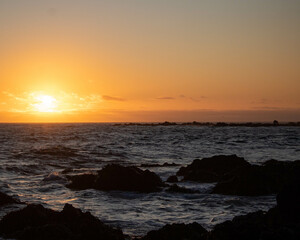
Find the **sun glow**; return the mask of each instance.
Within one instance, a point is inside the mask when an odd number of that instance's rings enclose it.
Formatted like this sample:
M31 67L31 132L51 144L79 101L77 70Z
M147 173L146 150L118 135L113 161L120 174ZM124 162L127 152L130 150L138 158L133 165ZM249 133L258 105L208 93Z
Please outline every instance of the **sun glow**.
M40 94L35 96L34 95L34 100L36 102L32 104L33 108L34 111L48 113L54 112L58 112L57 106L58 102L53 96Z

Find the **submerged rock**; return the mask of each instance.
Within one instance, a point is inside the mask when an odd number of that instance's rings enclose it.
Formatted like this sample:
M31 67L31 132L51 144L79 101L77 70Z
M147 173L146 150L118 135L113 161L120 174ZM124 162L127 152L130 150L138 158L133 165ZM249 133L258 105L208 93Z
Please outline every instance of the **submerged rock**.
M196 159L191 164L186 167L181 167L177 173L178 176L184 176L184 180L187 180L200 182L207 183L220 181L224 176L226 174L238 168L239 168L251 165L246 160L235 155L219 155L208 158L203 158L202 160Z
M0 234L6 238L38 240L42 239L47 240L67 239L70 240L88 239L123 240L124 236L121 230L118 230L106 225L88 212L84 213L79 209L74 208L71 204L66 204L61 212L59 212L45 208L41 205L30 204L26 207L18 211L12 212L3 217L3 218L0 222Z
M190 224L178 224L166 225L160 229L159 230L155 230L148 232L146 236L141 239L144 240L206 240L208 231L204 229L200 224L196 223L192 223Z
M19 203L21 202L8 195L4 193L0 192L0 206L8 204Z
M189 194L196 193L200 193L200 192L196 190L190 189L183 187L178 186L177 184L174 184L172 185L166 189L167 192L182 193L191 193Z
M83 189L92 188L105 191L116 190L127 191L150 192L161 191L160 187L165 186L159 176L152 172L148 170L142 170L136 167L126 167L116 164L112 164L104 167L102 170L98 171L98 175L89 174L74 176L70 177L71 183L67 187L74 189Z

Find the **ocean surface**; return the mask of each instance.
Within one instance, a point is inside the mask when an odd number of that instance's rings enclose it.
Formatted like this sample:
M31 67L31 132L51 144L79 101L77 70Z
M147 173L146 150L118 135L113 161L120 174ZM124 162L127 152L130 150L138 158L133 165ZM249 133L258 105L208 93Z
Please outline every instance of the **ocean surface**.
M189 223L195 221L210 229L216 224L231 219L235 216L258 210L266 210L275 205L275 195L256 197L225 196L209 193L214 184L180 183L178 185L200 190L199 194L187 194L160 192L147 194L117 191L107 192L95 190L74 191L64 187L67 182L64 172L73 175L95 171L110 163L117 163L126 166L139 166L143 164L152 164L175 163L184 166L191 163L196 158L209 157L220 154L236 154L250 162L260 164L270 159L287 161L300 159L300 127L227 127L193 126L117 126L113 124L0 124L0 190L21 200L28 203L40 203L49 208L61 210L65 203L70 203L74 206L90 212L106 223L122 228L123 232L132 236L141 236L168 223L180 222ZM180 166L170 167L152 167L148 169L158 174L163 180L177 172ZM12 205L0 208L0 218L10 211L23 206Z

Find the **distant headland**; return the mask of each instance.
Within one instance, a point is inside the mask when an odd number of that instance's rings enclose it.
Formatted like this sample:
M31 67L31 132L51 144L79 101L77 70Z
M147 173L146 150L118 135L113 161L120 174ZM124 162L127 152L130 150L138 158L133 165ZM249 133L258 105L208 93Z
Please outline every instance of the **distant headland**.
M185 126L202 126L223 127L269 127L280 126L285 127L296 126L300 126L300 122L279 122L276 120L272 121L274 122L242 122L238 123L232 122L200 122L196 121L190 122L181 122L183 123L164 121L166 122L150 123L140 123L136 122L124 123L116 123L113 125L118 126L174 126L178 125Z

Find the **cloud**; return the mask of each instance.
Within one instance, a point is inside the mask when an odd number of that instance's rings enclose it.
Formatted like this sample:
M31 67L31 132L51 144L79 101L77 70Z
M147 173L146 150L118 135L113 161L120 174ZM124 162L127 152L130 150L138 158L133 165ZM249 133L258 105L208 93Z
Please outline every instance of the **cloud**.
M269 102L268 99L264 98L260 98L262 99L256 100L251 102L251 104L267 104Z
M107 101L125 101L125 99L117 97L110 96L106 95L103 95L102 98Z
M252 109L263 110L287 110L284 108L279 107L267 106L264 106L260 107L252 107Z
M204 96L201 96L197 98L189 97L182 94L178 96L183 99L187 99L192 101L197 102L201 101L201 99L205 99L208 97Z
M101 95L95 94L83 95L79 95L73 92L69 93L61 91L53 95L41 91L37 92L24 92L20 94L15 94L8 92L3 91L3 94L7 96L7 106L9 106L8 111L11 112L21 112L28 113L37 111L36 108L36 104L39 104L38 96L42 95L46 95L53 96L57 105L56 112L65 112L90 111L94 111L98 109L100 105L103 100Z
M167 97L158 97L155 99L162 100L174 100L175 98L174 97L170 97L166 96Z

